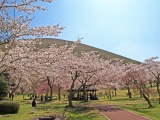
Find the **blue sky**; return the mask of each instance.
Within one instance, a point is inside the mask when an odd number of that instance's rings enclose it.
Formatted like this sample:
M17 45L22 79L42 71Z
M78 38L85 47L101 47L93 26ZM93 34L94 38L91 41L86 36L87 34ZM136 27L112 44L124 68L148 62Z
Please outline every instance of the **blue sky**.
M52 24L61 23L62 26L66 27L62 34L57 38L68 40L75 41L78 36L83 37L82 43L115 53L141 62L148 58L153 57L151 56L156 56L160 57L160 0L54 0L52 4L44 4L49 9L45 12L39 12L35 14L35 18L32 24L37 25L45 25Z

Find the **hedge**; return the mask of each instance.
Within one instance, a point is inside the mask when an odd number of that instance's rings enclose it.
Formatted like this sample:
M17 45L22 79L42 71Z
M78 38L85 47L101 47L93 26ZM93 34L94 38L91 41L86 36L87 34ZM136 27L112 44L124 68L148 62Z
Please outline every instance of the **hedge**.
M17 103L13 101L0 101L0 113L8 113L6 114L11 113L18 113L20 107L19 103Z

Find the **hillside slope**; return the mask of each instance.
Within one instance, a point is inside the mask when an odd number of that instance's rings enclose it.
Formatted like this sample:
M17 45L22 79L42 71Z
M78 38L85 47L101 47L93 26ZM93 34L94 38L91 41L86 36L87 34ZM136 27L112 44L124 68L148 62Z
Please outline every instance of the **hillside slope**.
M97 48L87 45L81 43L80 42L75 50L75 52L80 53L78 52L85 51L98 51L96 52L102 56L100 57L107 58L118 58L123 59L125 63L130 62L132 62L136 64L140 64L140 62L126 57L113 53L112 53L108 51L107 51ZM42 38L42 45L39 45L36 47L41 48L46 48L50 46L51 44L55 44L59 46L63 45L68 44L68 45L73 43L72 41L59 39L51 38ZM3 50L5 50L5 44L1 45L0 44L0 49Z
M78 45L78 46L75 51L77 52L84 51L96 51L102 56L100 57L107 58L117 58L124 59L124 62L134 62L132 63L140 64L140 62L126 57L113 53L112 53L108 51L107 51L97 48L87 45L81 43L79 44ZM58 39L48 38L43 38L42 40L43 42L42 47L48 47L52 44L56 43L58 45L70 44L74 42L72 42L67 40Z

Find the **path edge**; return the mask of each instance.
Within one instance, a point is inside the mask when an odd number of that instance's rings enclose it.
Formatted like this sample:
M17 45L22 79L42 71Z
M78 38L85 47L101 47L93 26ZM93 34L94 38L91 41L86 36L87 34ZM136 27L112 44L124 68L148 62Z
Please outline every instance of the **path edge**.
M146 118L150 120L154 120L150 118L139 114L135 112L128 109L126 109L122 108L122 109L132 113L139 116Z
M112 120L109 118L97 109L96 110L106 118L109 120Z

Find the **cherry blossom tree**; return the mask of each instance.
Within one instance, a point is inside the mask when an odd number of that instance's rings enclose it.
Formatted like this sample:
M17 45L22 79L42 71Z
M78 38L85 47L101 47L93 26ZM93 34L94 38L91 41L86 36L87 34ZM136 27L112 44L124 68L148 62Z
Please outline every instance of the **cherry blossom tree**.
M103 69L104 68L102 64L103 64L102 61L104 61L100 59L103 59L98 56L100 55L95 52L82 52L80 57L79 58L82 62L80 74L79 80L78 78L80 84L80 88L82 88L83 89L84 101L88 101L88 96L86 92L86 89L91 86L95 86L100 83L100 79L101 80L99 76L99 73L101 73Z
M67 90L65 89L66 87L66 82L68 78L69 80L69 78L66 73L65 69L62 67L64 65L60 63L64 63L60 61L58 63L57 61L56 68L56 73L57 75L54 83L57 88L58 92L57 90L58 94L58 98L60 102L61 98L61 90Z
M41 95L45 93L48 93L49 89L50 90L47 82L43 82L39 85L41 86L38 86L37 90L36 88L36 93L40 95L41 93Z
M112 58L114 59L106 59L104 62L104 66L105 68L101 76L102 76L102 82L100 86L102 89L106 89L107 88L109 92L108 95L111 100L112 94L111 96L111 91L114 87L114 90L116 90L120 88L120 80L124 72L125 67L125 63L124 65L123 60L119 59Z
M8 84L9 82L10 88L9 97L12 97L14 95L17 90L19 90L19 91L23 89L23 91L27 91L31 89L31 83L32 83L29 79L30 73L32 76L33 72L32 74L27 70L30 70L26 67L22 65L26 64L28 64L24 62L26 62L26 59L21 59L19 60L14 62L9 66L11 66L15 69L12 69L6 72L9 74Z
M0 53L0 73L8 71L11 77L18 86L17 85L16 90L23 79L22 76L24 75L28 81L30 81L31 86L35 89L36 86L34 86L36 80L34 75L35 75L36 75L38 79L44 79L48 81L48 84L50 88L50 97L52 100L52 91L54 82L59 76L56 75L55 64L62 58L67 54L69 54L74 51L73 50L78 42L78 41L71 45L71 46L66 45L59 47L55 47L57 46L52 44L50 48L46 48L40 49L35 52L34 47L33 49L32 44L35 45L35 41L33 41L38 39L38 40L44 36L58 36L64 28L62 27L58 24L50 26L30 26L31 21L34 20L32 16L32 13L34 13L40 10L47 10L41 6L37 6L39 1L35 0L24 0L20 1L14 0L12 1L4 0L0 2L0 36L0 47L2 48L4 44L7 49L2 50L1 48ZM51 0L42 0L41 2L51 2ZM32 71L32 72L36 73L33 75L28 73ZM23 70L22 72L18 72L16 71L21 71L19 70ZM21 15L20 16L17 12L21 13ZM14 90L11 92L13 93L16 91ZM29 41L28 46L26 43ZM25 41L21 40L25 38ZM13 13L10 12L13 10Z
M1 40L0 38L1 44L7 43L13 40L16 40L24 38L26 39L37 38L41 38L44 36L58 36L58 35L63 29L63 27L60 27L59 24L50 26L51 25L45 26L39 26L31 27L30 24L34 19L32 16L32 13L35 13L40 10L44 11L47 9L37 4L40 2L46 2L50 3L53 1L51 0L43 0L39 1L35 0L23 0L19 1L15 0L2 0L0 3L0 30ZM13 13L11 12L12 10L13 12ZM22 14L19 14L20 13Z
M159 103L160 105L160 90L159 86L160 80L160 61L156 61L158 57L152 57L152 58L145 60L145 62L143 64L148 71L148 74L152 75L152 78L149 80L155 80L157 90Z
M148 79L150 79L150 76L149 78L148 73L142 64L138 65L134 64L132 64L132 67L126 71L126 73L125 77L127 80L131 80L131 81L134 85L140 92L141 95L142 93L142 96L147 102L150 108L151 106L152 108L152 105L149 98L149 93L147 88L146 87L147 82L148 84Z
M78 55L76 54L71 54L70 56L66 56L62 62L63 66L62 65L63 69L65 69L67 76L70 76L70 79L66 79L66 87L68 87L69 91L69 95L68 97L69 101L69 105L70 107L73 106L72 102L72 98L74 94L78 92L81 88L84 90L84 96L86 97L85 100L87 100L87 95L85 91L85 89L91 86L94 86L101 82L100 81L99 76L101 72L103 69L103 60L99 58L99 54L98 56L95 52L82 52L82 53ZM73 89L75 85L79 85L79 86L78 90L73 92Z
M47 81L48 85L50 89L50 100L52 100L53 89L56 79L57 79L61 76L58 72L59 66L57 66L57 65L62 58L63 60L63 57L70 55L73 51L76 46L80 41L80 39L79 38L76 42L70 45L68 45L58 46L54 44L52 45L48 48L44 48L40 49L37 51L33 51L29 53L29 60L24 62L29 64L23 64L23 68L29 68L29 71L34 71L36 75L38 75L39 80L40 79L43 79L43 81Z
M126 76L126 73L125 72L133 67L135 65L133 63L129 63L125 65L124 70L124 71L120 80L119 79L119 84L123 87L127 89L128 92L127 93L128 97L131 98L132 98L131 88L133 85L132 81L130 77Z
M17 67L14 63L18 62L22 59L28 59L29 55L30 52L34 49L36 44L38 43L36 42L34 42L30 40L26 41L22 40L20 41L14 40L16 41L11 41L11 42L0 47L0 73L6 72L15 68L18 68L20 64L16 64L18 65Z
M9 79L7 79L8 82L10 86L10 91L9 95L10 97L14 95L16 91L20 89L21 87L21 90L25 91L29 90L30 87L31 89L29 78L28 76L30 76L34 73L32 72L31 74L29 68L28 70L29 63L30 65L32 60L28 57L31 57L30 54L30 52L34 50L31 50L35 48L35 46L32 41L26 41L20 40L22 41L12 41L8 43L5 49L6 49L6 51L4 50L1 51L1 58L0 65L1 67L0 71L1 73L5 73L7 74ZM14 47L12 44L11 46L9 45L13 43L14 43ZM26 85L27 83L27 87Z
M61 99L60 95L62 88L63 90L65 86L66 88L65 83L65 79L67 79L67 76L63 74L65 74L65 73L63 69L59 68L58 64L59 65L60 65L59 62L57 62L54 64L54 68L52 66L52 70L54 69L55 71L53 71L50 73L50 76L46 76L46 79L43 80L46 81L42 84L40 84L40 86L37 90L37 92L43 94L45 90L46 91L48 91L44 93L46 93L50 92L50 98L52 97L51 95L53 94L53 90L59 90L55 92L58 92L58 97L59 101Z
M10 94L9 92L10 97L13 95L18 88L18 87L22 80L20 80L22 79L18 77L22 75L18 75L23 72L23 69L21 67L22 64L19 62L22 61L25 59L28 59L29 55L29 53L34 47L34 43L31 41L18 41L14 40L16 41L12 41L2 46L1 45L0 54L0 71L1 75L3 73L7 74L10 79L8 79L8 83L10 84ZM13 75L12 73L16 74L17 73L18 73L17 77L15 80L15 75L13 79ZM16 71L17 71L19 72L15 72ZM23 64L25 64L24 62ZM33 44L30 44L31 43Z
M128 97L131 98L132 98L132 94L130 88L131 90L132 83L130 79L130 78L127 77L127 76L123 76L125 77L122 77L120 84L122 86L126 88L128 92L127 93Z
M51 0L43 0L39 1L35 0L24 0L20 1L14 0L2 0L0 3L0 73L8 71L13 68L9 65L14 62L20 59L27 57L28 56L25 56L29 50L33 49L33 47L35 44L35 40L42 38L44 36L58 36L58 35L63 29L63 27L60 27L59 24L50 26L30 26L31 21L33 20L32 15L32 13L34 13L40 10L42 10L43 11L47 9L43 7L38 5L39 2L46 2L51 3ZM23 40L21 39L25 39L25 41L20 41L18 40ZM12 14L11 10L12 11L14 12Z

